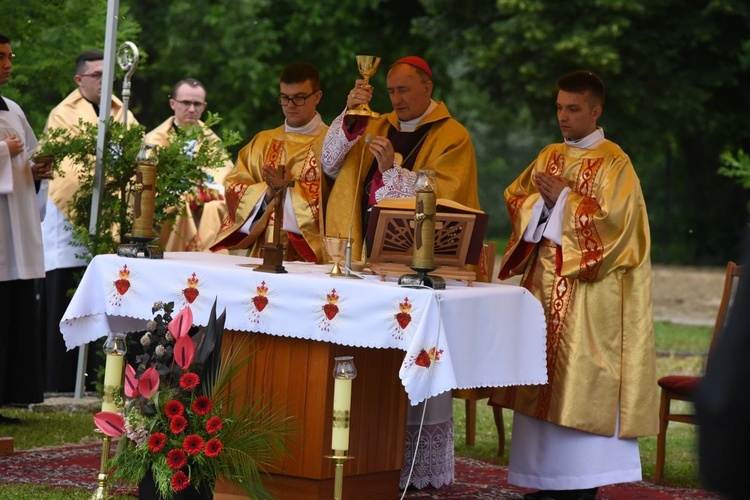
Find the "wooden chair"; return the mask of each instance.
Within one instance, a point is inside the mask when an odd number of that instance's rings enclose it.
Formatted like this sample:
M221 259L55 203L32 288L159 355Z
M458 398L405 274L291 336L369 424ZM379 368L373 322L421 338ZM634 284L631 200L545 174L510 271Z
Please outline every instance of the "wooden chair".
M452 394L453 398L461 399L465 400L466 422L466 446L475 446L477 402L479 400L490 398L493 389L489 387L482 388L466 389L453 389ZM494 265L496 253L496 244L494 241L484 244L476 270L477 278L477 282L491 282L494 275ZM498 435L498 457L504 454L505 446L504 423L501 407L493 406L493 413Z
M659 433L657 439L656 463L654 477L656 481L662 480L665 458L666 434L669 422L679 422L696 425L695 414L672 413L670 408L672 400L694 402L694 392L702 377L696 376L671 375L660 378L658 383L661 388L661 400L659 412ZM718 335L724 327L725 321L732 306L738 280L742 272L743 266L730 262L727 265L722 296L708 353L707 364L711 360L711 351Z

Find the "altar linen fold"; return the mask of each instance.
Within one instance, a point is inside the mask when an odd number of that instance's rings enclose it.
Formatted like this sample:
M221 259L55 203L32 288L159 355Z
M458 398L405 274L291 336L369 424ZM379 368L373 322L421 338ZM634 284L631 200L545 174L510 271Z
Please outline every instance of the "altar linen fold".
M331 266L302 263L285 263L287 274L254 272L258 259L228 255L193 253L166 253L164 260L132 259L110 255L97 256L92 260L60 324L66 345L70 349L107 335L108 331L125 332L143 331L155 301L174 302L176 311L190 306L196 325L206 325L215 298L218 311L226 309L225 328L368 348L396 348L406 352L399 374L412 405L453 388L546 383L545 326L541 304L522 287L449 282L447 289L438 291L400 287L395 281L382 282L374 275L361 280L332 278L327 274Z

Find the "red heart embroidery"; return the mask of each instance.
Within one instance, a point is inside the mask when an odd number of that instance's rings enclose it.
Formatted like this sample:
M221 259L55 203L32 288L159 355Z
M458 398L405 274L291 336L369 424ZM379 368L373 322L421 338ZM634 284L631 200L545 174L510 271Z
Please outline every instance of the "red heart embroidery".
M424 367L429 368L431 364L431 360L428 354L425 350L421 350L415 361L416 365Z
M120 295L124 295L128 290L130 288L130 284L128 280L123 279L119 279L114 282L117 291Z
M188 302L191 304L195 301L199 294L198 290L196 288L188 287L183 290L183 294Z
M268 301L267 297L263 296L256 296L254 297L253 298L253 302L255 307L258 312L261 312L265 308L268 303Z
M402 312L395 314L395 317L401 329L405 329L409 324L411 322L411 318L410 314Z
M339 308L334 304L325 304L323 307L324 312L328 320L332 320L337 314L339 312Z

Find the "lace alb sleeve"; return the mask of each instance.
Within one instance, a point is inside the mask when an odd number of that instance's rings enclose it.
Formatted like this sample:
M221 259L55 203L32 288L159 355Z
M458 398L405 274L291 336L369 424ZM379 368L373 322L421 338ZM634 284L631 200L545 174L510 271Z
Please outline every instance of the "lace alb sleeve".
M344 110L331 124L324 140L323 148L321 158L322 168L324 172L329 178L336 179L347 154L359 138L359 136L351 141L348 140L343 128Z
M416 196L414 186L416 178L416 173L398 166L395 166L387 170L382 174L382 178L384 185L375 192L376 203L385 198L397 198L412 197Z

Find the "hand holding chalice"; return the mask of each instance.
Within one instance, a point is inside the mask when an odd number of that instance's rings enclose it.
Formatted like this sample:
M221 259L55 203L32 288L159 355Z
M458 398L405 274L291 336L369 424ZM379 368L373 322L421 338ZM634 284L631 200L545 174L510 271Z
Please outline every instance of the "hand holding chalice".
M347 100L347 106L356 105L353 109L348 109L345 115L364 116L370 118L379 118L380 114L370 109L368 103L372 96L373 87L369 83L369 78L374 75L380 62L380 58L375 56L363 55L356 55L359 72L365 80L358 80L356 86L350 93Z

